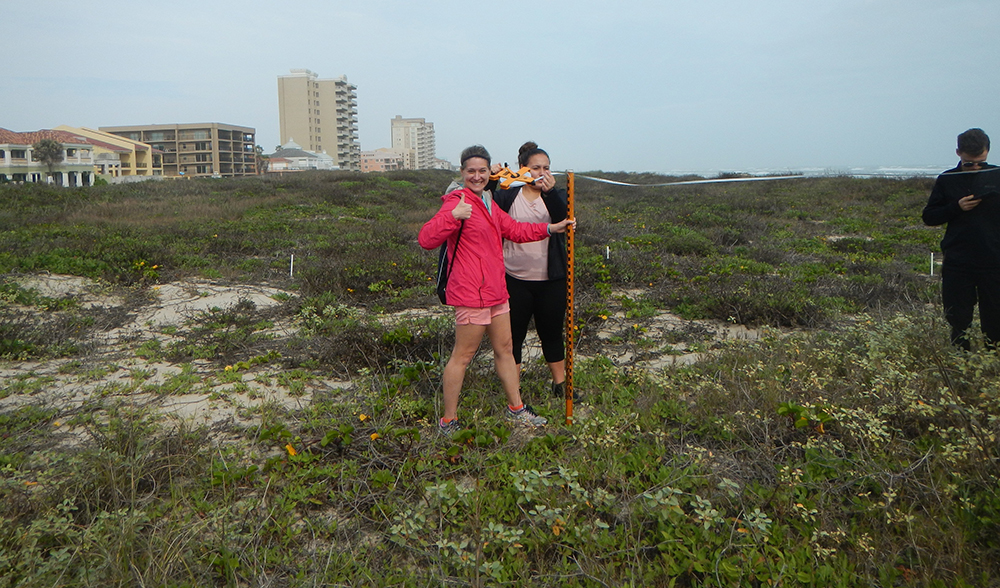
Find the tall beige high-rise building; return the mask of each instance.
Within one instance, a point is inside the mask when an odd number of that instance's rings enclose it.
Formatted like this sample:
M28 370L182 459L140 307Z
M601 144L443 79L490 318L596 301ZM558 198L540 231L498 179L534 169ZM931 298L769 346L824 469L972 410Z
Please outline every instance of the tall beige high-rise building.
M433 123L426 122L424 118L403 118L397 114L391 121L391 139L392 149L403 156L404 169L431 169L435 167L436 154L435 133Z
M281 145L293 141L305 150L317 153L326 152L333 157L341 170L360 170L360 145L358 139L356 86L348 82L346 76L333 79L319 79L317 74L307 69L292 69L290 75L278 76L278 89Z

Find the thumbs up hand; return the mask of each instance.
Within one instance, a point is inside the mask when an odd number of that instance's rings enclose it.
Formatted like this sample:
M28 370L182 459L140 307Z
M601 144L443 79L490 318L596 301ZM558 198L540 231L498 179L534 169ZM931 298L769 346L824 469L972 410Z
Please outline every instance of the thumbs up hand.
M466 195L463 193L458 204L456 206L452 211L453 217L458 220L464 220L470 218L472 214L472 205L465 202Z

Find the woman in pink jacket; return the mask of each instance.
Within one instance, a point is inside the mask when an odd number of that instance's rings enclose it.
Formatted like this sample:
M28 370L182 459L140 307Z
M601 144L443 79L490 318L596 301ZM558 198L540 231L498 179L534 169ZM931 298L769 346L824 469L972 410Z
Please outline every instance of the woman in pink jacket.
M440 431L449 436L462 429L457 418L457 407L466 369L476 353L484 333L488 335L494 352L496 370L507 398L506 417L514 423L540 427L547 422L522 401L519 389L519 376L512 352L512 340L502 247L503 239L521 243L540 240L553 233L563 233L574 219L566 219L558 223L518 223L492 202L492 195L484 189L489 181L491 157L484 147L476 145L463 150L461 157L461 173L465 188L444 195L442 207L420 230L418 241L425 250L437 248L447 241L449 272L446 299L448 304L455 307L456 321L455 347L443 373L444 415L439 422Z

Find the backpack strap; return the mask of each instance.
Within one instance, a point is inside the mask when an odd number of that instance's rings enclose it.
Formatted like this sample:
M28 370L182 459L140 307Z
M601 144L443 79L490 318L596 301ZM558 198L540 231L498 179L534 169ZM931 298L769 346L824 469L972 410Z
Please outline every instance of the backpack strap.
M448 273L449 278L450 278L455 260L457 256L457 251L462 231L464 228L464 224L465 220L463 219L460 224L460 228L456 237L456 242L452 257L451 263L449 264Z

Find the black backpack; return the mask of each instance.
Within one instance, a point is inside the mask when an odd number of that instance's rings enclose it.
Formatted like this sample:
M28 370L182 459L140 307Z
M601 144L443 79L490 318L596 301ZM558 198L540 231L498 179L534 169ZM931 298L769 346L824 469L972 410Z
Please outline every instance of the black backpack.
M448 263L447 252L447 240L441 247L439 251L439 255L437 277L437 295L442 304L447 304L446 299L446 289L451 267ZM464 221L463 219L456 239L455 254L452 259L452 265L453 265L462 230L464 227Z

